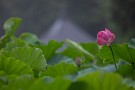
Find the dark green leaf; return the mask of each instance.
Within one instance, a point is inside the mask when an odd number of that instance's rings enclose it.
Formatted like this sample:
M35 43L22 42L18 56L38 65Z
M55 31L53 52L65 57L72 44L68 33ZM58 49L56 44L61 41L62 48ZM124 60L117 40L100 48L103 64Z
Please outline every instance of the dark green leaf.
M85 83L87 82L80 81L76 81L78 82L74 82L69 86L68 90L92 90L89 88L89 84Z
M109 47L105 45L103 46L102 46L99 52L99 56L104 59L110 59L111 60L113 58L112 53ZM112 46L112 48L113 48L113 47ZM115 57L116 57L116 56L115 55Z
M130 50L128 46L128 44L119 44L115 45L114 49L113 47L114 51L118 57L129 62L132 62L132 58Z
M119 68L119 73L125 77L131 77L132 73L132 66L129 64L123 64L125 65L120 65Z
M135 54L135 49L131 48L128 47L128 44L114 44L112 45L111 45L114 55L115 59L120 58L129 62L133 62L135 58L134 56L135 56L134 52ZM99 53L99 56L104 59L108 59L112 60L113 59L112 54L112 53L109 47L104 45L101 49Z
M10 37L9 35L3 35L0 39L0 50L5 47L6 43L9 41Z
M130 48L129 46L129 53L131 56L131 62L134 62L135 64L135 48Z

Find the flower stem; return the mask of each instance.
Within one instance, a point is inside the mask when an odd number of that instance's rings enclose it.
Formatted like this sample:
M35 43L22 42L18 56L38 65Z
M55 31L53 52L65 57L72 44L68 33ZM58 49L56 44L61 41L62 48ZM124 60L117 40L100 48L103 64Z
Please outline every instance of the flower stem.
M108 47L110 48L113 58L115 67L118 72L117 64L116 66L116 61L114 55L114 53L111 46Z

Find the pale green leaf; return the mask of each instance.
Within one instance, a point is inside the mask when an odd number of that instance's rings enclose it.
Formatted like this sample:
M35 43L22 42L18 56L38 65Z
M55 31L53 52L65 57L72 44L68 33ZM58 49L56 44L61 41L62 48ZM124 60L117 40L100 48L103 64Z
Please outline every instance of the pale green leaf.
M60 62L71 63L72 63L73 65L74 61L73 59L66 56L59 54L54 55L51 59L48 60L50 61L46 62L50 65L52 65L60 63Z
M5 50L12 51L13 48L18 47L24 47L29 45L23 40L19 38L13 37L12 38L10 42L6 44Z
M18 27L21 22L21 18L13 17L11 18L10 18L5 22L3 27L5 30L7 35L11 35L14 34L15 31Z
M44 57L44 56L41 49L33 47L18 47L14 48L12 52L15 58L21 60L26 63L34 70L45 70L47 65L46 60Z
M98 54L99 48L98 50L98 45L95 43L90 42L86 43L80 43L80 44L84 49L90 53L92 53L94 55Z
M58 64L56 64L53 66L48 66L47 70L41 73L41 76L47 76L58 77L66 75L73 74L77 72L77 67L72 64L67 64L63 62L62 62Z
M18 75L25 74L29 74L33 75L33 71L32 70L29 66L29 65L26 64L21 61L17 60L13 58L8 57L10 58L8 58L0 57L0 71L4 71L5 72L9 75L14 74Z
M36 46L41 49L42 49L44 55L47 61L53 56L55 55L57 50L61 47L62 47L63 43L64 42L58 42L54 40L50 40L47 45L42 45Z
M66 41L70 46L75 48L86 55L87 55L93 59L94 59L94 55L89 52L82 47L80 46L82 45L80 45L75 42L70 40L66 40Z
M82 82L86 82L88 86L88 89L84 89L87 90L91 90L89 89L94 90L130 90L130 88L129 88L124 84L123 83L123 79L120 75L112 73L108 73L98 72L93 72L95 73L88 74L83 77L78 78L79 83L81 81Z
M27 74L28 75L23 75L16 77L18 76L9 76L7 77L8 83L8 84L3 86L2 89L3 90L29 90L29 88L31 85L31 83L32 85L35 80L33 77Z
M85 46L82 46L79 44L75 42L70 40L66 40L67 44L68 44L64 51L63 51L60 53L66 56L70 57L74 59L78 58L76 57L84 58L88 61L94 60L95 58L95 56L90 52L88 51L90 50L85 50L87 48ZM84 47L86 48L84 49L83 47Z
M72 83L70 80L62 78L55 78L53 81L49 82L46 81L46 76L44 79L40 79L34 82L34 85L33 83L29 89L30 90L68 90L69 85ZM48 78L48 77L47 76L47 78Z
M24 33L22 34L21 34L19 38L25 41L29 44L33 44L37 42L38 41L38 37L36 35L29 33Z

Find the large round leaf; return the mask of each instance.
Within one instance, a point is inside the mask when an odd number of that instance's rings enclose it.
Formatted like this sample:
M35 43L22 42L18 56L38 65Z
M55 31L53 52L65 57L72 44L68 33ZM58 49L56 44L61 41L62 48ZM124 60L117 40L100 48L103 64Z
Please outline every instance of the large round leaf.
M32 74L33 76L33 72L32 69L28 66L30 65L28 65L23 62L10 57L8 58L0 57L0 71L3 71L10 75L13 74L19 75L24 74Z
M124 84L123 83L123 79L119 74L111 73L98 72L100 71L92 73L86 75L83 77L78 78L78 81L81 82L85 82L86 83L85 86L86 84L85 88L87 85L87 88L83 90L132 90L129 88ZM76 90L78 90L77 87Z
M46 62L46 58L45 60L43 53L42 55L42 50L38 48L32 47L18 47L14 48L12 52L15 58L21 60L26 63L34 70L45 70L46 68L47 63Z

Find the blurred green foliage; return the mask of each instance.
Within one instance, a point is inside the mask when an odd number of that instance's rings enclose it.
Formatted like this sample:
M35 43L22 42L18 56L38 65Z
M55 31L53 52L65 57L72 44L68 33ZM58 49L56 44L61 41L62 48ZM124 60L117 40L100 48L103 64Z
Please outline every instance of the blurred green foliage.
M135 48L133 48L135 45L133 42L132 44L132 48L127 44L112 44L112 49L114 53L114 57L111 56L110 50L108 46L99 47L96 43L91 42L85 43L78 43L71 40L67 40L64 42L58 42L54 40L49 41L48 44L42 42L33 34L28 33L24 33L18 37L14 36L15 28L10 27L18 27L20 23L14 23L21 19L13 17L6 21L4 25L5 32L5 36L11 35L10 36L9 40L3 43L0 43L1 48L0 53L0 90L56 90L92 90L130 90L135 90ZM114 62L105 64L104 63L106 60L111 61L113 57L117 59L116 63L118 67L117 71L114 66ZM83 61L78 66L75 61L76 57ZM6 23L10 21L11 23ZM63 50L58 50L60 48ZM62 46L65 45L65 48Z

